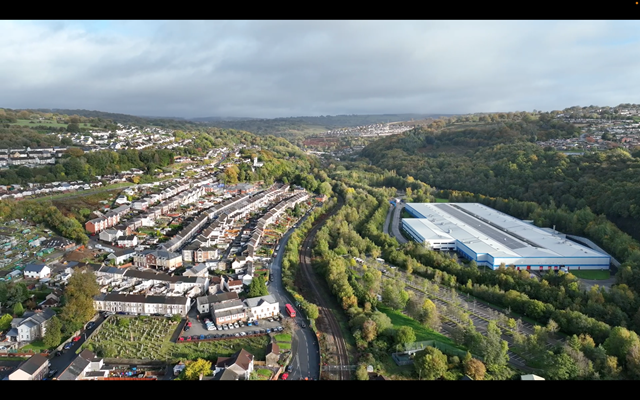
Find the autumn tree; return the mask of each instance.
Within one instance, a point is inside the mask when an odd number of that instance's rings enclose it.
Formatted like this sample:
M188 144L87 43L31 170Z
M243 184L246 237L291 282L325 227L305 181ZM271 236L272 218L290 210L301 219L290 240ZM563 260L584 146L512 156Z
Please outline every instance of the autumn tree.
M440 316L438 312L435 304L429 299L425 299L423 303L420 311L419 320L422 324L428 327L433 330L438 331L440 328L441 323Z
M212 374L211 365L212 367L212 362L201 358L186 365L183 371L183 380L199 380L200 376L208 376Z
M473 358L468 351L463 363L463 367L464 373L474 380L483 380L486 372L486 368L483 362L477 359Z

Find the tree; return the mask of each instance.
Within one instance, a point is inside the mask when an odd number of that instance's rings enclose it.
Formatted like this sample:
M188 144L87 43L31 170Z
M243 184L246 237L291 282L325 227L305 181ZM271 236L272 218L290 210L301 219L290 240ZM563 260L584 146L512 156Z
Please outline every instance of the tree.
M62 321L65 332L73 332L79 329L96 314L93 304L93 297L100 293L100 288L98 284L94 273L86 268L75 269L65 289L65 294L68 301L63 308L60 317Z
M313 320L317 319L319 315L319 311L318 307L314 304L310 302L303 302L302 306L306 314L309 319Z
M356 379L366 381L364 380L369 380L369 376L367 370L367 368L365 364L360 364L357 369L356 372Z
M62 339L62 335L61 331L62 327L62 323L58 317L53 317L48 324L46 330L43 340L44 343L47 348L52 348L57 347L61 343Z
M403 326L396 330L395 340L396 348L401 351L406 343L412 343L416 341L416 336L414 331L412 327L407 326Z
M435 304L429 299L425 299L420 313L419 321L424 325L428 327L433 330L438 331L441 324L440 317Z
M464 360L463 365L464 373L474 380L483 380L486 372L486 368L483 362L477 359L473 358L469 358Z
M414 357L414 365L420 379L433 380L437 379L443 376L448 371L447 356L437 349L432 347L428 347L416 353Z
M362 339L366 341L366 342L370 342L374 340L376 338L377 334L377 326L375 322L371 319L367 319L363 324L361 329L362 335Z
M318 190L321 195L326 195L328 196L332 194L332 188L330 183L328 182L324 182L319 185Z
M398 281L386 280L383 285L382 296L382 302L389 307L395 310L402 310L406 305L409 299L408 293L404 290L404 286Z
M13 312L17 317L21 317L24 313L24 309L22 303L19 302L15 303L15 304L13 308Z
M268 295L268 290L266 286L265 280L261 277L258 276L253 278L249 286L248 295L246 295L250 298L255 297L259 297Z
M626 360L629 353L633 346L640 346L640 341L636 333L623 327L614 327L611 331L608 337L603 344L603 346L606 350L608 354L617 357L618 360Z
M207 376L212 374L211 366L211 362L201 358L186 365L183 371L184 380L199 380L200 375Z
M0 319L0 332L8 330L11 326L11 321L12 323L13 317L9 314L4 314Z
M501 331L494 320L489 322L486 335L483 339L481 346L481 354L489 367L494 366L500 367L506 365L509 359L508 354L508 343L504 340L501 339Z

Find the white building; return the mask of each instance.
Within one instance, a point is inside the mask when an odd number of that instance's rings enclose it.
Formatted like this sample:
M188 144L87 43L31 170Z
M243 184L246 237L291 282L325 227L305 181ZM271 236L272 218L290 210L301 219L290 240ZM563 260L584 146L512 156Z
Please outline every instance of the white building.
M435 248L455 250L464 258L474 260L477 264L496 269L502 264L520 269L534 270L585 269L609 269L610 256L568 240L563 237L478 203L407 203L405 210L417 219L402 219L402 225L404 230L415 240L421 243L428 243ZM455 240L455 248L451 248L452 240Z
M267 318L275 316L279 314L279 304L271 294L266 296L259 297L253 298L249 298L245 300L245 304L249 310L250 320L262 319Z
M42 279L50 277L51 270L47 265L43 264L27 264L24 269L24 274L25 278L38 279Z
M144 314L180 315L184 316L188 313L191 303L191 299L187 297L177 296L150 296L138 295L112 294L102 294L94 298L94 306L97 311L123 312L135 315Z

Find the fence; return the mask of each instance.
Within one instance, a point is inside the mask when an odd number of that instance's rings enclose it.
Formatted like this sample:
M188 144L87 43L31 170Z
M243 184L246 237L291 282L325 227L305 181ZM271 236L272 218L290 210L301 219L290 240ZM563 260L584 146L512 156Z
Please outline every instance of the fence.
M167 361L153 360L134 359L116 358L104 358L104 363L112 365L126 365L147 366L163 366L167 365Z
M428 346L436 348L444 353L448 355L455 356L463 357L466 355L466 351L461 350L457 348L442 342L434 340L425 341L410 343L405 344L405 353L412 354L418 351L422 350Z

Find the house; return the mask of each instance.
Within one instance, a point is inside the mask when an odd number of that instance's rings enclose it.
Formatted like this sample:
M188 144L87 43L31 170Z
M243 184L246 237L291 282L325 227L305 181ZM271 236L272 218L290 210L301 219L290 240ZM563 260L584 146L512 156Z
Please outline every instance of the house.
M43 309L46 308L57 307L59 306L62 293L60 290L57 289L47 295L45 299L45 300L38 304L39 307Z
M137 246L138 242L137 236L133 235L129 236L122 236L117 239L117 242L118 246L127 247L132 247Z
M208 275L208 269L206 265L202 263L201 263L187 269L183 274L183 276L194 277L207 277Z
M248 380L250 374L253 370L254 356L245 350L242 349L230 357L219 357L215 365L215 370L214 374L219 377L220 380Z
M110 253L107 257L107 259L112 260L114 261L116 265L120 265L124 263L125 261L130 259L133 258L133 257L136 252L134 249L119 249L121 250L117 250L113 253Z
M278 315L279 313L279 304L271 294L266 296L257 297L253 298L249 298L245 300L245 304L249 310L250 320L262 319Z
M223 276L211 276L210 279L210 285L208 289L208 293L211 295L214 295L219 293L224 292L224 287L225 277Z
M104 359L96 357L94 353L88 350L83 350L57 378L59 380L95 380L99 378L104 378L108 376L109 371L102 369L104 365Z
M141 314L154 315L152 314L173 315L187 315L191 305L191 300L189 297L177 296L156 296L132 295L111 293L109 294L102 294L94 297L94 308L99 311L123 312L135 315Z
M106 242L111 243L115 242L118 238L124 234L124 232L120 230L116 229L107 229L99 233L99 239Z
M15 318L11 323L11 328L6 336L13 342L31 342L43 338L46 332L46 327L49 322L56 314L52 309L48 308L41 311L38 311L24 315L23 318Z
M225 324L246 320L247 314L243 302L239 300L231 300L229 301L214 303L210 304L210 308L213 321L218 326Z
M239 300L238 294L234 292L227 292L223 293L206 296L197 297L196 302L198 311L202 314L210 312L210 306L214 304L227 302L235 300Z
M521 378L522 381L544 381L545 379L539 376L533 374L530 374L526 375L522 375Z
M278 362L280 358L280 351L279 347L276 342L272 342L267 345L266 354L265 359L266 357L266 365L270 367L276 367L278 366Z
M224 283L224 287L226 291L240 293L243 289L243 282L240 280L231 280L229 281L225 281Z
M38 279L50 278L51 269L47 265L43 264L27 264L24 269L24 274L25 278Z
M115 203L120 205L129 203L128 199L126 195L121 195L116 198Z
M41 380L46 377L49 371L50 362L49 362L48 358L41 354L36 354L31 357L20 365L17 370L9 375L8 380L14 381L19 380Z
M141 252L136 253L133 258L135 266L142 267L151 267L163 269L171 271L182 266L182 255L179 253L175 253L164 250L146 250Z

